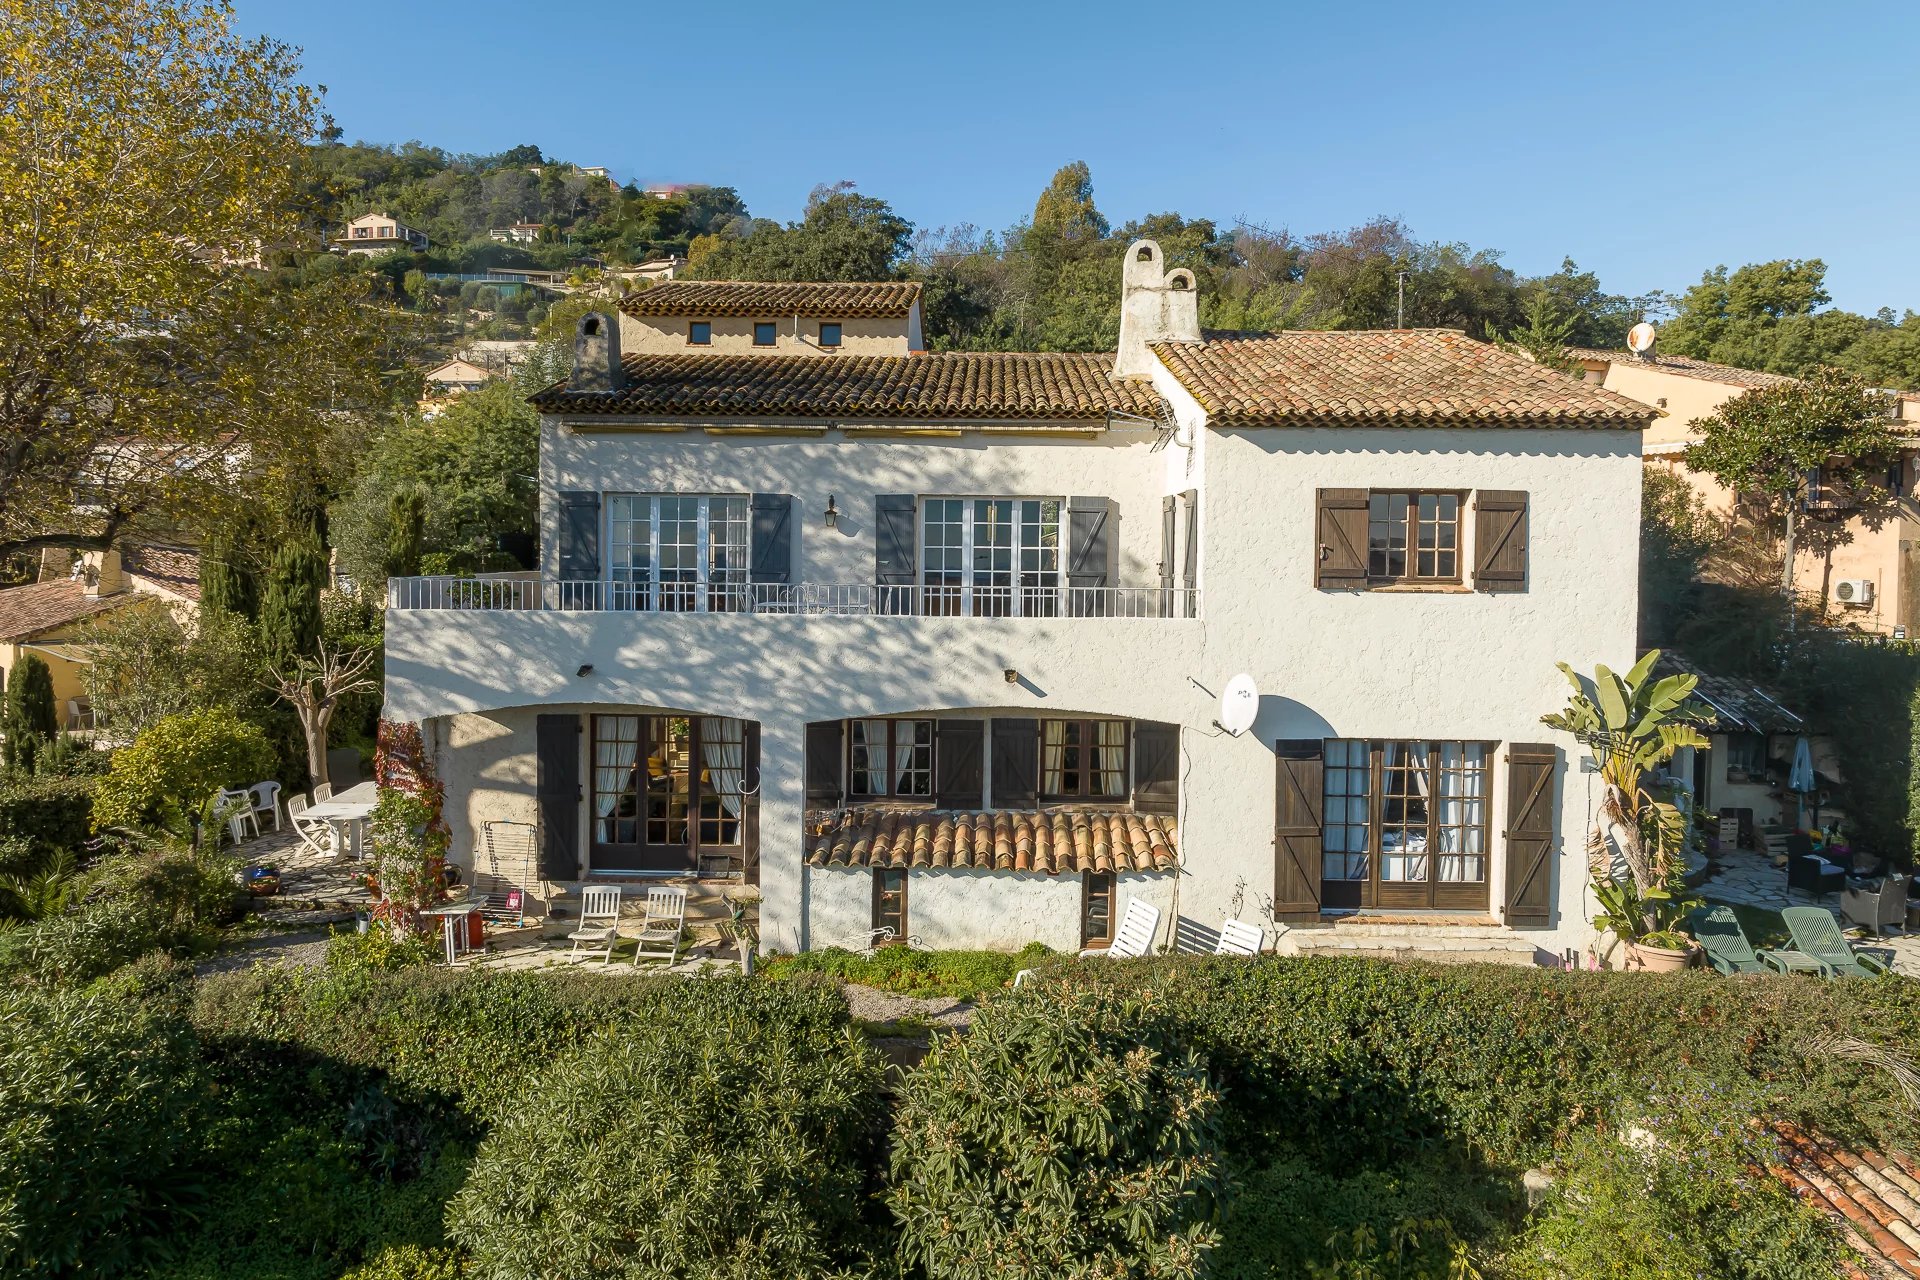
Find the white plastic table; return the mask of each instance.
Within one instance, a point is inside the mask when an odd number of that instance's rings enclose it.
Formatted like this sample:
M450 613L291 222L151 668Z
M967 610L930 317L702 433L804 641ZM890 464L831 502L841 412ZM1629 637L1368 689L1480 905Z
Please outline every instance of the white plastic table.
M363 782L338 793L329 799L310 807L302 817L328 822L334 833L334 849L354 858L362 857L364 843L363 834L366 821L377 802L377 783Z
M441 920L446 961L450 966L454 963L457 955L474 949L468 945L469 917L485 905L479 898L468 898L425 909L420 913L424 917L436 917Z

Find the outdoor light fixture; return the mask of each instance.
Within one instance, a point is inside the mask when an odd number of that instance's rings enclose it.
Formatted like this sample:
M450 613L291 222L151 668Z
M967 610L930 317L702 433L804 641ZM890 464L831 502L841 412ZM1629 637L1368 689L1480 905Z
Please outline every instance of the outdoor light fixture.
M592 673L594 668L592 663L581 664L576 673L576 677L584 677Z
M828 503L824 513L824 526L829 529L836 529L840 513L837 509L834 496L830 494Z
M1015 684L1019 682L1019 674L1016 669L1008 668L1002 672L1007 683L1011 684Z

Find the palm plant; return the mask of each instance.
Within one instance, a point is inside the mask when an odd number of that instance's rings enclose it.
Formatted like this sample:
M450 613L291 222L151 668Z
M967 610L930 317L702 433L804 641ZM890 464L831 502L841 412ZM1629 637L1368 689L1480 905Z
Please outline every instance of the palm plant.
M1652 649L1623 676L1600 664L1592 677L1581 675L1564 663L1557 664L1575 690L1564 710L1542 717L1544 724L1574 735L1598 760L1604 790L1587 843L1589 873L1603 912L1595 921L1630 942L1668 929L1684 906L1683 860L1688 822L1665 788L1650 784L1649 777L1681 748L1708 745L1695 723L1708 719L1710 710L1692 697L1699 678L1692 675L1652 676L1661 651ZM1621 863L1627 875L1614 874Z

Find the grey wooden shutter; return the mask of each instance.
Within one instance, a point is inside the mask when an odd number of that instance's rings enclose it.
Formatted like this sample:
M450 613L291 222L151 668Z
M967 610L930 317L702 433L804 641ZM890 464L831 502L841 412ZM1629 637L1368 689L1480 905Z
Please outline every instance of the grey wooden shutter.
M580 873L580 824L583 799L580 761L582 718L575 714L539 714L536 718L536 826L539 874L543 880L556 883L576 880Z
M975 719L943 719L936 722L935 747L935 802L940 809L975 810L984 808L984 721Z
M1368 578L1368 489L1319 489L1317 505L1315 561L1315 586L1326 590L1365 589Z
M1164 617L1176 616L1172 592L1175 582L1176 537L1177 533L1176 500L1173 495L1162 497L1161 544L1159 566L1159 585L1161 592L1160 615Z
M1528 565L1528 495L1523 491L1479 491L1474 495L1475 515L1475 559L1474 586L1482 592L1520 592L1525 590Z
M1036 807L1038 800L1039 766L1039 723L1036 718L996 718L991 721L991 800L994 808L1020 809Z
M1555 842L1555 779L1558 768L1558 754L1551 744L1510 743L1507 754L1507 820L1505 832L1505 923L1512 927L1544 927L1550 923L1552 911L1552 865Z
M1134 727L1133 756L1133 807L1137 812L1173 816L1178 814L1179 754L1179 729L1177 725L1162 722L1138 721Z
M743 727L743 756L742 787L743 793L742 870L744 882L751 885L759 884L760 786L761 782L760 759L760 724L754 721L746 721Z
M877 613L906 614L912 612L913 588L917 580L917 498L911 494L881 495L875 497L875 584L879 597Z
M1075 616L1103 616L1107 611L1106 592L1097 589L1112 585L1112 548L1115 505L1106 497L1074 497L1068 499L1066 577L1069 590L1069 613Z
M1182 493L1181 498L1184 505L1184 557L1182 577L1182 585L1187 593L1183 613L1187 617L1197 617L1197 601L1193 594L1197 584L1198 528L1198 490L1190 489Z
M564 491L559 494L559 514L558 541L559 576L562 581L597 581L600 573L599 537L600 533L600 496L597 492Z
M839 808L844 802L844 747L845 721L834 720L807 724L805 732L805 797L809 808Z
M1281 740L1276 743L1277 769L1275 834L1274 915L1280 921L1316 920L1320 911L1322 866L1323 744L1318 740Z
M754 583L789 584L792 580L792 512L794 501L793 495L756 493L751 496L750 515L749 580Z

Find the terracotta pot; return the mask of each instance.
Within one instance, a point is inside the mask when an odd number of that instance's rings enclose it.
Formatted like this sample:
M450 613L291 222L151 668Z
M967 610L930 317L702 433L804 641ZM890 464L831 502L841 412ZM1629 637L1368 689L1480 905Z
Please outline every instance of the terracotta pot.
M1627 954L1627 968L1650 972L1675 972L1688 968L1694 963L1696 952L1695 948L1679 949L1669 949L1628 942L1626 946Z

